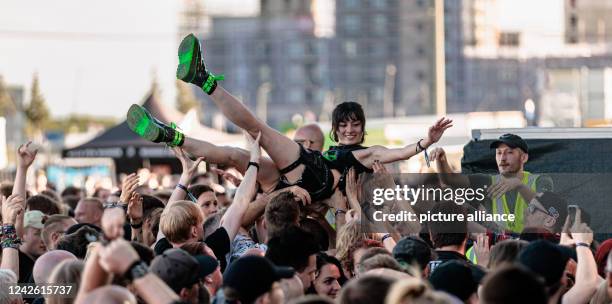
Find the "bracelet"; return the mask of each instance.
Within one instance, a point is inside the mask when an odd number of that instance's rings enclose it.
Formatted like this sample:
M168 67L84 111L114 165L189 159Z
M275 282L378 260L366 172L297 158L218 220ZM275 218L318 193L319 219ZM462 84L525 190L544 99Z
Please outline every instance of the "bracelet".
M179 183L177 183L176 187L184 191L191 201L195 203L197 202L197 198L189 191L187 187Z
M252 166L256 167L258 171L260 168L260 167L258 163L256 162L249 162L247 167L247 171L249 167Z
M386 234L382 237L381 242L383 242L383 244L385 240L392 237L391 234Z
M587 243L582 242L578 242L574 245L576 245L576 247L582 247L580 246L590 248L590 245Z
M345 210L341 209L337 209L334 214L335 214L336 218L340 213L346 214L348 212Z
M423 139L420 139L417 143L417 151L415 152L419 153L421 151L424 151L424 155L426 162L427 167L429 168L430 166L430 161L426 148L424 147L420 144ZM419 150L420 148L420 151Z
M134 223L130 222L130 227L135 229L139 229L142 228L143 224L144 221L142 220L141 219L140 223L136 224L132 224Z

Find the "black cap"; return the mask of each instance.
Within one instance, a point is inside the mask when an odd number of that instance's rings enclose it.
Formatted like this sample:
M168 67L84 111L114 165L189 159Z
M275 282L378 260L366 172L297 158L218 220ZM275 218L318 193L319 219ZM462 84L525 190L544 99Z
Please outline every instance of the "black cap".
M279 267L274 265L266 258L258 256L244 256L231 263L226 270L223 276L223 286L235 289L238 294L240 301L248 303L255 301L261 295L269 291L273 283L286 278L292 278L296 272L290 267Z
M401 263L406 263L411 264L415 262L418 263L423 270L433 258L434 252L430 246L418 237L407 236L409 237L402 238L396 245L393 250L393 255L396 260Z
M559 247L561 246L545 240L539 240L531 243L523 249L519 256L518 262L525 266L533 272L545 279L545 285L549 287L558 283L561 279L569 259L569 252Z
M463 301L466 301L471 295L477 291L478 283L474 280L471 267L466 262L457 260L451 260L438 265L430 276L429 279L434 288L451 294L457 297Z
M495 149L502 143L507 145L512 148L519 148L525 152L526 153L528 153L528 146L526 142L519 136L514 134L507 133L499 137L499 139L491 143L490 147L491 149Z
M157 275L172 289L178 294L182 288L189 288L199 280L214 272L219 265L216 259L204 255L192 256L182 249L177 248L170 249L159 255L152 261L150 270Z

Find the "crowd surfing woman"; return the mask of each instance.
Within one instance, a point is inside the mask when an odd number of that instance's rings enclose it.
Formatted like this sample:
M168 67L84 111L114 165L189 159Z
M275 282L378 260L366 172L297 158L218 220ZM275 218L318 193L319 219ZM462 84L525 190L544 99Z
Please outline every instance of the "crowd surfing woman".
M209 95L220 110L230 121L254 136L261 131L261 145L268 153L270 160L261 159L258 181L265 192L296 185L307 190L311 201L318 201L330 198L339 187L348 168L356 166L359 172L369 171L375 162L388 163L407 159L423 151L440 139L446 129L452 126L452 121L442 117L430 128L426 138L406 147L391 149L381 146L363 147L365 124L365 116L361 107L357 103L349 102L340 104L333 112L332 136L339 144L323 154L306 149L260 120L241 102L216 82L224 77L214 75L205 68L198 39L191 34L184 38L179 48L179 65L177 71L177 78L196 85ZM142 137L151 141L165 143L170 146L178 146L194 156L204 156L209 162L236 167L239 171L244 172L248 165L248 153L240 149L216 146L212 143L187 137L173 125L169 126L157 120L145 109L138 105L131 105L127 115L128 124L133 131Z

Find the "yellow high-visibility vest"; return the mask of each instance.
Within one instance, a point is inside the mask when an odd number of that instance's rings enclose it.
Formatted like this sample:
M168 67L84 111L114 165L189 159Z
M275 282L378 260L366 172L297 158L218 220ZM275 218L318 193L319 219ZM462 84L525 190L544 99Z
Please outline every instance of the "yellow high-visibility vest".
M515 233L521 233L524 227L524 212L528 206L528 204L519 192L517 194L514 207L515 222L511 222L507 221L502 223L508 229ZM506 193L492 202L492 210L493 214L502 214L501 211L505 214L511 214L508 206ZM522 183L528 186L532 191L536 192L536 181L539 176L525 171L523 173ZM501 180L501 175L492 176L492 185Z

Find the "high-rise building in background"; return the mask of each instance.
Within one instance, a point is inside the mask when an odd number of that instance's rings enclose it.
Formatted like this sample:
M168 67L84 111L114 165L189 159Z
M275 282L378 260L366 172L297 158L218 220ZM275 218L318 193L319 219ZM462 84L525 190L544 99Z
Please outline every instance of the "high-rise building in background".
M566 30L565 37L566 42L571 44L582 43L598 44L599 43L612 43L612 2L603 0L565 0L565 26Z
M435 114L437 93L436 60L444 59L446 111L452 113L478 111L524 111L526 103L535 103L535 114L544 125L579 126L612 118L612 62L610 21L601 17L612 15L611 4L596 0L550 0L545 5L560 5L549 12L559 15L558 21L541 27L539 18L528 19L514 27L503 23L503 14L513 2L509 0L335 0L260 0L260 15L250 17L212 17L209 29L201 33L208 66L215 72L227 74L223 85L240 98L261 117L277 128L293 120L296 113L310 119L328 119L335 104L348 100L361 102L370 118L429 114ZM443 13L444 57L436 55L436 25L436 5L444 5ZM204 101L204 121L217 126L227 124L209 100L200 95Z

